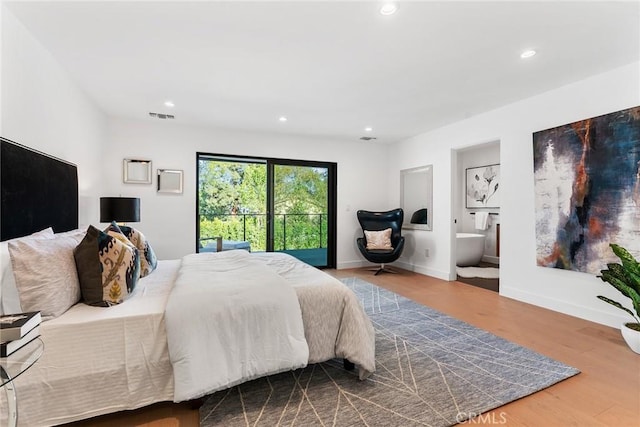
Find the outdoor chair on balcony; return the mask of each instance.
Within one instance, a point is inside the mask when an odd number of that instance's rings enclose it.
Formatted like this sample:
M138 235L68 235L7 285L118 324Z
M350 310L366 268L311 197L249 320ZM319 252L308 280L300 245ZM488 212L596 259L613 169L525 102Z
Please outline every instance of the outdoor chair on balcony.
M224 240L220 237L212 237L208 238L200 238L199 252L218 252L237 249L244 249L251 253L251 247L249 241Z
M382 212L375 212L363 210L357 210L357 216L358 220L363 230L364 236L357 239L357 245L360 251L367 260L371 262L380 264L380 268L374 269L376 275L382 272L388 272L395 273L395 271L385 268L385 264L396 261L400 256L403 250L405 240L401 233L404 216L403 210L399 208L390 211Z

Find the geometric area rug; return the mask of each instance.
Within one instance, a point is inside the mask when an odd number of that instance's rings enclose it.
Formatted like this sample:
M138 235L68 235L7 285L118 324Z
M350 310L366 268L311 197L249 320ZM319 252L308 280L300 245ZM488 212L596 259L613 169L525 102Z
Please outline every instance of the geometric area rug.
M343 369L341 359L310 365L304 368L254 380L208 396L200 409L200 426L451 426L515 400L534 393L579 373L577 369L556 361L396 294L357 278L341 279L360 299L376 330L376 372L364 381L357 380L357 369L351 372Z

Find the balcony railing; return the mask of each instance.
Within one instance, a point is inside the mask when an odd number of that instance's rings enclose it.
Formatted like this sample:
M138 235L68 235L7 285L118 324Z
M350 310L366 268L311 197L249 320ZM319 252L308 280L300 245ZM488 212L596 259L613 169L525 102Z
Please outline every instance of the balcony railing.
M326 228L327 214L299 213L301 214L274 214L274 250L326 248ZM218 232L216 229L215 235L221 235L226 239L250 241L252 247L256 250L265 250L266 238L267 214L263 213L253 214L221 214L212 216L208 221L214 222L219 218L224 225L238 220L241 224L241 231L233 230ZM215 236L209 236L203 228L201 220L201 234L200 239L202 247Z

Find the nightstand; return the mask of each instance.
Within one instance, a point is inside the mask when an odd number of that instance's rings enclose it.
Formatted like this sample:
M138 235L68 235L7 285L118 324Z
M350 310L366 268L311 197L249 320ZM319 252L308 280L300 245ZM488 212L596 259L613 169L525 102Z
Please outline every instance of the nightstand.
M33 366L42 355L44 351L44 343L39 337L24 346L8 356L0 358L0 388L4 389L7 397L8 407L8 420L9 426L16 427L18 420L17 395L13 381L16 378Z

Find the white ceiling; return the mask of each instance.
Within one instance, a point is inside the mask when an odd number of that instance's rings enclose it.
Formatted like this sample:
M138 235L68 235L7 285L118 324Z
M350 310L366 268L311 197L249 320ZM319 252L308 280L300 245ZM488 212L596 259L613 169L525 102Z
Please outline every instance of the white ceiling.
M236 1L218 2L75 2L5 2L9 9L69 72L78 85L109 115L149 120L148 111L175 114L175 122L252 130L356 139L364 135L377 137L379 142L394 142L640 59L640 2L479 2L400 2L397 14L384 17L377 12L381 2ZM539 53L526 61L518 57L522 51L533 47ZM168 98L176 103L172 110L162 104ZM277 121L282 114L290 119L285 123ZM363 132L368 125L374 132Z

